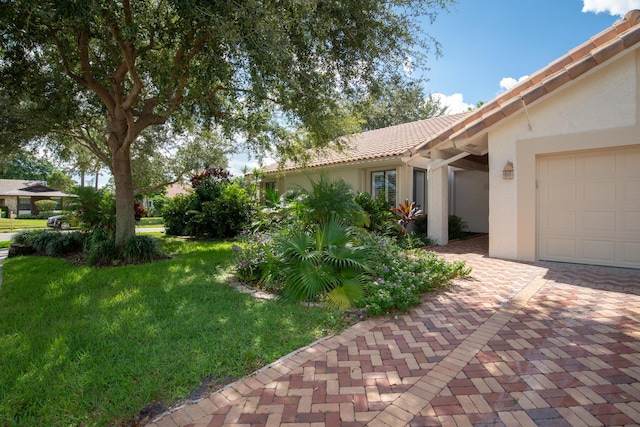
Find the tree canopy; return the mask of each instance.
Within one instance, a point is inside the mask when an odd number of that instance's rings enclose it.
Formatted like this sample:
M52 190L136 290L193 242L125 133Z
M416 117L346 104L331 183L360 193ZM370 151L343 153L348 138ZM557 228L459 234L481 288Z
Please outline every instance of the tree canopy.
M448 107L442 105L439 100L425 94L420 82L414 81L406 83L395 81L389 83L366 95L363 101L356 101L354 109L363 121L363 130L373 130L443 115L447 113Z
M185 121L213 127L230 139L242 140L255 149L273 148L280 155L293 155L301 142L319 147L341 135L352 133L357 125L340 106L340 98L355 87L373 88L382 82L401 77L407 57L418 63L434 40L419 32L418 19L427 16L432 19L451 0L366 0L356 1L250 0L239 2L128 0L73 0L45 1L17 0L0 5L2 95L24 112L41 111L37 128L40 135L56 130L79 129L91 137L96 128L105 136L88 145L97 156L104 156L112 170L116 188L116 243L119 248L134 235L133 201L134 191L131 162L132 147L139 143L141 134L149 127L169 123L178 131ZM19 125L24 115L8 116Z

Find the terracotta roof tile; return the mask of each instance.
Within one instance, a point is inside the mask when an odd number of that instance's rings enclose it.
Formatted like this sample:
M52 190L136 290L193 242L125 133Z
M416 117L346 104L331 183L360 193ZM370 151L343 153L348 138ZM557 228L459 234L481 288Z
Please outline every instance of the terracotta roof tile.
M627 13L624 18L610 27L533 74L528 78L479 108L475 113L479 113L482 118L479 122L476 115L470 115L457 123L452 131L446 129L414 148L418 150L429 149L448 139L462 136L471 137L498 122L501 118L506 117L518 111L524 107L554 91L640 42L640 10L634 10Z
M416 145L436 134L447 129L451 129L452 125L470 115L470 112L437 117L365 132L350 136L349 147L342 152L329 151L318 155L305 165L301 165L288 162L279 170L278 164L272 164L265 167L264 172L268 173L300 169L304 167L310 168L367 160L404 155L409 154Z

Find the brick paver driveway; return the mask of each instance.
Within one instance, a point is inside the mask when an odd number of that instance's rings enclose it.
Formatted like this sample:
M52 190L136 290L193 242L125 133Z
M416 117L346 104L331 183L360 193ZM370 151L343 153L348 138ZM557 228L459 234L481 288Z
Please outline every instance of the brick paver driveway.
M153 426L195 425L200 426L240 425L247 426L425 426L448 425L565 426L640 425L640 271L547 263L528 264L488 258L486 236L452 244L438 249L442 256L451 259L465 259L474 269L471 277L459 281L447 292L426 296L421 307L396 318L367 320L337 336L312 345L205 399L185 406L156 420Z

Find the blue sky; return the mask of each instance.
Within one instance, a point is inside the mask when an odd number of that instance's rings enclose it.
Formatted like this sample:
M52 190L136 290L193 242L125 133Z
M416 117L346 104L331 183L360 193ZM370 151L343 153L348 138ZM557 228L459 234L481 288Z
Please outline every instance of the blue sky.
M433 24L425 20L423 30L442 44L442 57L436 58L432 54L427 62L428 70L415 70L416 76L426 77L425 92L438 96L444 104L449 106L449 113L464 111L479 101L489 101L523 77L532 74L621 19L628 10L640 8L640 0L460 0L446 12L441 12ZM249 160L247 155L242 153L230 158L229 168L234 175L240 175L242 166L247 165L250 169L257 166L255 159Z
M479 101L489 101L515 81L540 69L613 24L629 10L640 7L640 0L460 0L449 11L441 13L432 25L427 24L422 28L441 43L443 56L437 59L432 56L428 64L431 69L424 72L424 77L430 79L425 85L426 92L444 95L443 102L451 104L451 112L463 111L468 103L474 105Z

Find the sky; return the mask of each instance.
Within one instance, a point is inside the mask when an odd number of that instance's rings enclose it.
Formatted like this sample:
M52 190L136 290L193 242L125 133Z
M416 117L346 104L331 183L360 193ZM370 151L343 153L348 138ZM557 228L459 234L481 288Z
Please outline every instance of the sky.
M640 9L640 0L460 0L451 10L440 14L433 25L426 23L422 28L442 44L442 58L430 57L429 69L420 75L430 80L425 84L426 92L436 95L444 104L449 105L451 113L463 111L480 101L487 102L515 84L519 79L530 75L612 25L631 9Z
M447 11L440 13L433 24L425 19L421 28L441 44L442 57L436 58L431 54L428 59L428 70L415 70L415 76L428 79L424 86L426 93L438 97L444 105L449 106L449 113L465 111L479 101L488 102L521 79L539 70L621 19L627 11L640 8L640 0L458 0L456 4ZM256 161L241 153L229 159L229 168L233 175L240 175L242 167L246 165L251 169L258 166Z

